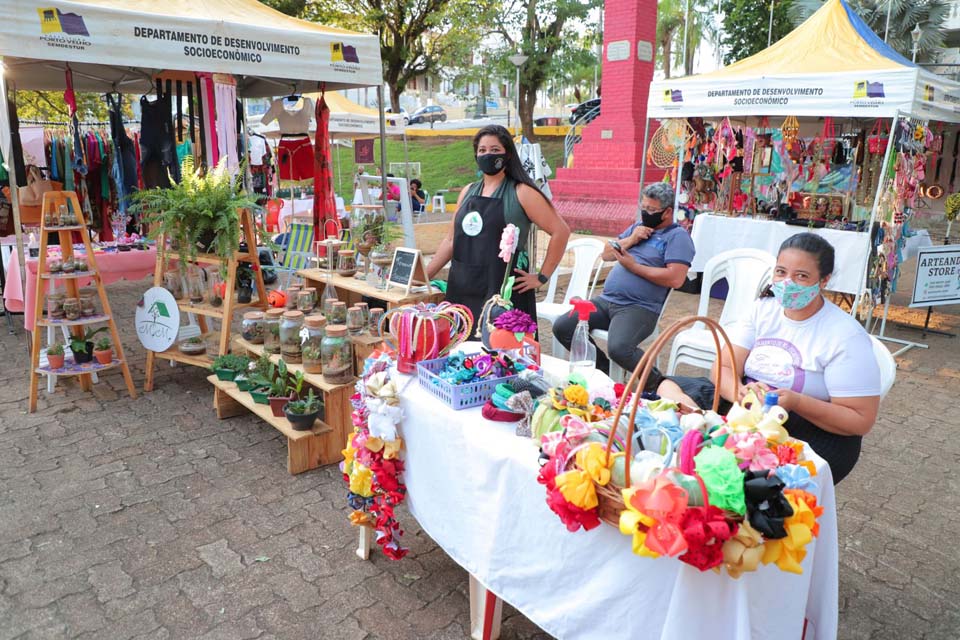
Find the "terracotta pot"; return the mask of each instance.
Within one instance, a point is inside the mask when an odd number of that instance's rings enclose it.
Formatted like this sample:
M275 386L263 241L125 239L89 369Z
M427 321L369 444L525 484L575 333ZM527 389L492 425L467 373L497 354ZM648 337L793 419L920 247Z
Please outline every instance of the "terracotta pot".
M290 396L281 396L279 397L269 396L269 402L272 412L275 417L284 417L284 406L293 399L292 393Z
M47 354L47 358L49 367L53 369L59 369L63 368L65 358L63 354L57 355Z
M95 350L93 353L97 360L99 364L104 365L108 365L112 362L113 356L113 352L112 348L104 350Z

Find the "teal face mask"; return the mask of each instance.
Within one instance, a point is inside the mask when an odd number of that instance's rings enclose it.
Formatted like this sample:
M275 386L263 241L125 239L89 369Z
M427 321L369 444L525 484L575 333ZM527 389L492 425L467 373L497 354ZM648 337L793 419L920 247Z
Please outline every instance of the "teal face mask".
M787 310L797 310L802 309L809 305L816 297L820 292L819 283L806 286L798 284L788 278L772 284L772 291L776 300Z

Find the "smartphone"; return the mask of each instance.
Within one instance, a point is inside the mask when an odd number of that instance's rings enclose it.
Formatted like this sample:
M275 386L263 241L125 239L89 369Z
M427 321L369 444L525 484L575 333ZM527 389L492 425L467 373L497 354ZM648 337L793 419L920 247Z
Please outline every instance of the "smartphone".
M609 240L608 242L611 247L618 253L623 253L623 250L621 246L618 241L614 240Z

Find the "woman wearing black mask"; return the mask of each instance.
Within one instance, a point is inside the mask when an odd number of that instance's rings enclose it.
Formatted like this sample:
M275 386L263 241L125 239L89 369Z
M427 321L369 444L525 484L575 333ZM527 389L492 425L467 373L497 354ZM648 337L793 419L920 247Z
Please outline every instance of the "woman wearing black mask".
M451 260L446 296L447 301L466 305L473 313L475 319L479 319L485 301L499 292L507 266L498 256L501 236L506 224L515 224L519 230L518 248L524 248L532 222L548 233L550 238L545 259L539 270L527 260L524 270L516 266L525 264L519 250L510 265L515 278L512 300L515 307L528 313L536 320L535 290L547 283L562 258L570 233L569 228L524 170L512 138L506 127L490 125L480 130L472 140L478 167L483 173L483 179L463 189L458 200L457 211L447 235L441 243L426 270L431 279Z

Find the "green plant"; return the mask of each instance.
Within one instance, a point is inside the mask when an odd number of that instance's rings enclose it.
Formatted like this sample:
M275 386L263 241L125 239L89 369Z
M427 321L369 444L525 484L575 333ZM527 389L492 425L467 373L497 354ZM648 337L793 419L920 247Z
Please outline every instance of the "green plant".
M47 355L64 355L64 345L58 343L54 343L49 345L47 349Z
M262 353L256 361L253 367L253 376L259 376L262 378L267 378L272 379L275 374L275 366L267 353Z
M212 365L212 369L224 369L239 372L246 371L250 361L249 357L232 354L225 354L215 358Z
M304 375L302 371L297 371L289 375L286 390L292 393L295 397L299 398L301 393L304 381Z
M104 337L96 341L95 346L95 351L104 351L108 350L112 348L112 342L108 337Z
M307 360L317 361L321 359L321 348L318 346L310 345L306 345L302 347L302 359Z
M103 327L92 331L88 329L82 336L72 336L70 342L70 348L73 353L87 353L87 343L92 341L95 336L100 333L107 330L107 327Z
M287 391L287 386L289 375L286 363L281 359L276 367L276 376L270 379L267 383L269 390L269 395L273 397L279 397L284 396Z
M188 262L196 260L199 245L205 246L220 258L221 264L225 264L239 248L239 232L240 210L257 208L256 201L243 193L241 180L233 178L227 169L225 158L204 175L201 169L195 169L193 158L188 154L181 166L182 180L165 189L159 188L137 192L131 196L133 212L140 214L143 222L151 227L151 238L157 238L162 234L177 245L180 269L185 269Z
M313 413L319 411L323 406L322 398L317 398L314 394L312 387L308 392L307 397L303 399L289 402L285 409L291 414L303 415Z
M193 336L193 337L188 338L185 342L189 344L200 344L204 343L204 341L201 337L197 336Z

